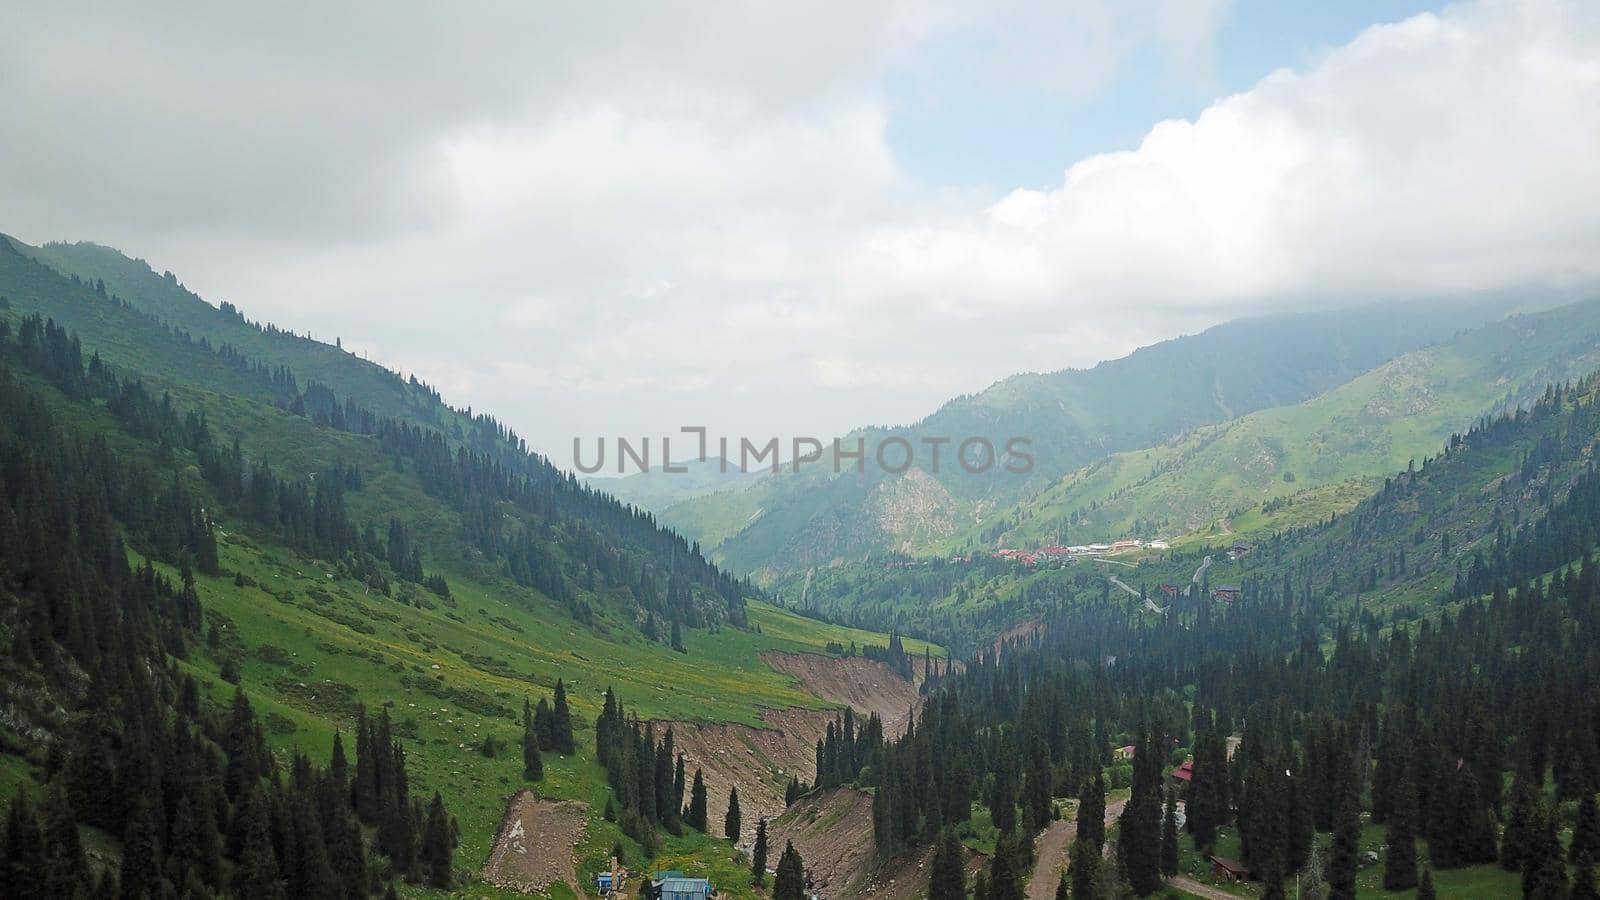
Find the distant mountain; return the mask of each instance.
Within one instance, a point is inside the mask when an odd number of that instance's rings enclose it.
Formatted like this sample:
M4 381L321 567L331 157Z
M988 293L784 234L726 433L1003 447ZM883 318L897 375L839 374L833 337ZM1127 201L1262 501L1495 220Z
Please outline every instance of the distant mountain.
M769 472L765 469L749 472L742 469L736 461L730 461L725 465L720 457L709 457L704 461L673 462L674 468L684 468L685 472L665 472L661 466L619 477L589 477L585 482L594 489L608 493L620 501L648 510L660 511L680 502L718 492L744 489Z
M919 552L942 547L1083 466L1116 452L1151 446L1201 426L1215 424L1259 410L1303 402L1401 354L1446 339L1456 332L1499 318L1517 305L1514 299L1498 296L1448 303L1387 304L1340 311L1284 315L1226 323L1196 335L1165 341L1089 369L1013 376L976 395L955 399L921 422L902 428L872 428L857 432L871 449L886 439L986 437L1000 447L1011 437L1028 437L1035 464L1029 475L969 475L948 460L937 475L925 464L896 477L874 469L834 476L829 464L767 478L743 490L693 498L663 510L661 519L694 538L736 572L794 569L880 551Z
M1372 489L1370 482L1435 452L1448 437L1481 417L1533 402L1548 385L1580 377L1600 368L1600 300L1494 322L1436 345L1408 353L1304 403L1264 410L1191 432L1149 448L1113 454L1071 474L967 536L973 546L1034 546L1063 538L1069 543L1088 543L1127 536L1174 537L1210 527L1219 532L1281 526L1285 518L1300 522L1343 511ZM1343 503L1321 489L1364 480L1369 483L1343 491Z

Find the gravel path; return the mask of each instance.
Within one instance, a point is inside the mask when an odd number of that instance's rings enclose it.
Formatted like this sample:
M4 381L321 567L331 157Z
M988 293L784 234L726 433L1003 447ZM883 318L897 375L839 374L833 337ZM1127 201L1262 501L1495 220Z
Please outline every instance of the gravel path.
M1035 867L1027 886L1027 900L1053 900L1062 871L1067 865L1071 845L1076 836L1076 817L1075 813L1049 825L1036 841L1035 854ZM1120 816L1127 801L1123 799L1108 803L1105 812L1105 823L1108 827Z

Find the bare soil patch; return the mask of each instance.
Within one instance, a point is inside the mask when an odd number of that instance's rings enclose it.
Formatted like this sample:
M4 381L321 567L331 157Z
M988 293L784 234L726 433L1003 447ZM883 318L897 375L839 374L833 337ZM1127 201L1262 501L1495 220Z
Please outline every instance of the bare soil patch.
M491 853L481 873L485 880L498 886L529 893L541 892L556 881L566 882L579 897L585 896L576 876L574 850L582 839L588 820L588 804L574 801L548 801L539 799L532 790L522 790L511 798Z
M794 776L807 783L816 780L815 743L839 713L833 710L762 710L761 719L769 727L757 728L739 724L671 722L676 747L684 754L689 778L697 767L702 770L707 786L708 827L714 835L722 835L731 787L739 787L741 818L741 845L752 841L759 817L776 818L784 811L785 787Z
M816 653L765 652L760 657L773 669L791 675L807 690L821 699L852 708L859 714L876 713L884 723L886 733L896 737L903 732L912 712L920 703L919 685L923 679L921 660L913 660L914 679L907 681L882 663L859 656L838 658Z
M805 797L769 825L771 845L780 853L786 841L792 841L806 864L812 893L831 898L851 898L869 895L888 900L910 900L926 893L932 847L916 855L887 860L877 860L872 835L871 795L852 788L834 788ZM969 874L976 872L987 860L972 852L968 859Z

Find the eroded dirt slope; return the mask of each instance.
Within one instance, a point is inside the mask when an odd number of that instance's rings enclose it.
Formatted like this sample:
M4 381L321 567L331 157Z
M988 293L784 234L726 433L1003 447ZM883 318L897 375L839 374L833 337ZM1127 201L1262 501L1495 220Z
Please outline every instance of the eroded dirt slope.
M813 893L830 898L850 898L866 896L891 900L910 900L926 893L932 847L917 855L890 860L876 859L872 834L872 796L854 788L836 788L811 794L797 803L769 825L771 845L779 849L792 840L806 865ZM987 860L973 852L968 856L968 874L975 873Z
M863 718L876 712L891 735L901 734L919 697L921 661L915 664L916 680L905 680L881 663L860 657L837 658L815 653L762 653L762 660L776 670L793 676L809 693L839 706L831 710L764 710L761 714L765 729L733 724L674 722L657 724L672 726L677 747L685 754L688 771L701 768L707 783L709 827L714 834L722 835L730 788L737 785L741 802L741 844L749 844L760 816L775 818L784 811L784 789L793 776L807 783L815 780L815 744L824 736L829 722L836 721L847 705Z
M848 705L861 714L875 713L883 720L886 732L897 737L903 731L911 711L919 702L919 686L922 680L922 661L915 660L912 667L914 678L908 682L883 664L860 656L837 658L815 653L794 653L768 652L761 655L762 660L775 670L791 675L808 691L820 698L843 706Z
M761 717L767 728L721 723L671 723L676 746L685 756L690 778L696 768L701 769L707 784L708 823L713 834L722 836L730 788L737 785L740 796L742 845L752 840L759 817L775 818L784 811L784 788L794 776L808 783L815 780L815 741L838 714L835 710L763 710Z
M585 895L578 882L574 862L574 849L582 839L588 820L588 804L574 801L548 801L539 799L532 790L523 790L512 796L489 857L482 871L482 877L492 884L526 893L542 893L556 881L566 882L579 897Z

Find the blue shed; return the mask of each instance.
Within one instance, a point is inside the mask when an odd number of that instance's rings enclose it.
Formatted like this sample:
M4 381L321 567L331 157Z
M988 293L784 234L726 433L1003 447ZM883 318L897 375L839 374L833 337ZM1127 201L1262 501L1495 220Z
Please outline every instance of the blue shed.
M652 885L659 900L707 900L713 893L708 879L686 877L680 872L659 872Z

